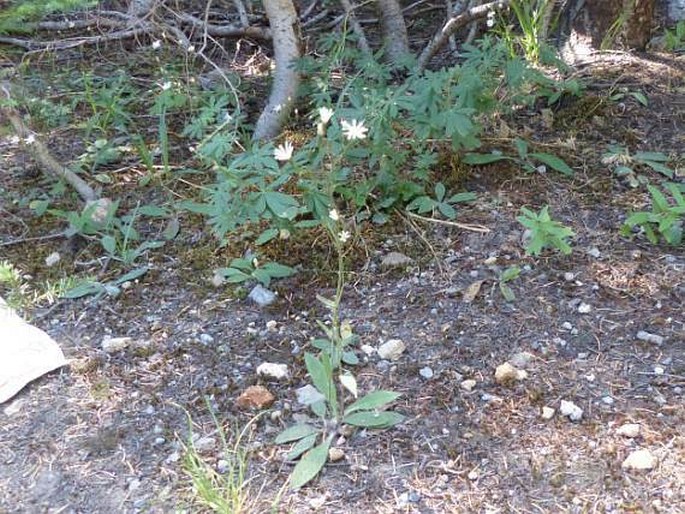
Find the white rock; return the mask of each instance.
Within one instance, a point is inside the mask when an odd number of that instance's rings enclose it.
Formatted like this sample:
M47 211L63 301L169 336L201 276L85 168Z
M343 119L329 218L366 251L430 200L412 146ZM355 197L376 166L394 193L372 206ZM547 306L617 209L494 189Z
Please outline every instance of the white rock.
M289 377L289 372L287 364L280 364L274 363L264 362L257 367L257 373L260 375L269 377L277 380L286 379Z
M630 453L627 458L623 461L622 466L623 469L638 470L649 470L655 467L657 460L649 451L645 449L637 450Z
M58 263L60 261L61 257L59 253L57 252L53 252L45 258L45 263L47 267L51 267Z
M573 325L569 322L567 321L562 323L561 328L565 330L569 331L573 329Z
M633 438L638 437L641 431L641 425L634 423L626 423L619 427L616 432L619 435L629 438Z
M583 302L582 301L578 307L578 312L582 314L586 314L591 312L593 307L589 304Z
M654 373L657 375L662 375L665 373L665 369L661 366L655 366L654 369Z
M574 280L575 278L575 274L571 272L567 272L565 273L564 273L563 277L565 281L570 282Z
M422 378L427 379L431 379L434 375L433 369L427 366L419 370L419 374Z
M521 370L513 366L509 362L505 362L505 363L496 367L495 374L495 381L499 384L507 384L512 382L521 380L526 379L528 375L525 370Z
M406 255L399 252L390 252L382 259L381 264L382 267L389 268L404 266L410 264L413 260Z
M572 421L578 421L582 419L583 414L583 410L574 403L566 400L561 400L560 411L562 415L566 416Z
M475 387L477 383L476 380L470 379L468 379L461 382L460 387L466 391L472 391Z
M477 471L473 470L467 474L468 479L473 481L478 479L479 475L478 475Z
M208 345L214 342L214 337L209 334L205 333L201 333L199 337L201 343Z
M267 289L260 284L258 284L249 292L248 298L258 304L259 306L264 307L269 305L273 303L276 299L276 295L271 291Z
M364 344L360 346L361 351L368 356L372 356L375 352L376 354L376 350L373 346L366 344Z
M127 348L132 342L132 337L115 337L105 336L101 344L102 350L108 353L113 353L121 351Z
M554 415L556 411L554 410L556 409L547 406L543 406L542 409L541 413L541 417L546 420L550 420Z
M641 330L636 334L636 338L643 341L659 346L663 345L664 341L664 337L656 334L653 334L643 330Z
M199 453L207 453L212 451L216 447L217 443L216 439L212 437L206 436L198 437L193 443L193 448Z
M342 449L334 447L330 448L328 454L328 458L330 462L337 462L345 458L345 453Z
M529 352L519 352L514 354L509 358L508 362L513 366L519 368L525 368L530 362L534 356Z
M601 400L604 404L608 405L612 405L614 404L614 400L611 396L605 395L607 396L603 396Z
M273 320L269 320L266 324L266 329L270 332L276 332L278 324L277 321Z
M595 247L591 247L587 252L589 255L595 258L599 258L601 255L601 253L599 249Z
M380 345L377 351L380 358L387 360L395 361L399 359L406 348L405 344L402 340L398 339L391 339Z

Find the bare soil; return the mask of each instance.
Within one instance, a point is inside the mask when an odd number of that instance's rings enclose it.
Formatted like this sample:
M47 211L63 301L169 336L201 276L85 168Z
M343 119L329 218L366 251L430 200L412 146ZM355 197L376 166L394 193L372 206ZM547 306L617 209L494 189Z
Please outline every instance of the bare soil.
M413 512L417 513L594 512L685 512L685 251L619 235L627 212L650 205L644 188L633 189L612 174L600 157L610 143L636 150L660 151L678 158L682 180L685 119L685 84L682 57L621 55L597 60L580 71L589 84L586 96L550 113L533 110L502 121L488 144L497 148L518 135L534 141L542 150L563 155L578 173L571 180L552 172L525 174L495 163L459 179L467 189L479 192L479 202L461 209L458 221L488 227L488 234L398 217L379 232L363 231L343 309L364 343L373 346L394 337L408 345L400 360L387 364L372 355L354 371L364 391L382 387L403 393L394 408L408 417L400 426L383 432L359 431L339 444L346 458L328 465L320 478L299 492L283 492L277 512ZM256 414L238 409L235 398L250 385L264 384L277 398L270 412L255 420L249 435L252 512L268 512L290 469L272 438L304 410L296 403L295 390L307 383L302 357L324 314L314 295L326 291L327 279L309 271L275 285L280 300L262 310L227 287L215 289L209 283L214 266L225 265L230 249L219 249L202 220L187 215L176 243L148 255L151 271L117 297L66 301L34 311L35 322L58 341L73 364L30 384L0 412L0 513L199 512L182 468L183 447L191 427L196 434L217 437L208 403L228 433L243 428ZM58 273L99 272L99 264L87 263L98 245L67 249L60 238L3 244L45 234L52 229L14 200L44 183L8 137L3 137L0 183L0 259L8 259L38 282L56 272L42 263L53 250L63 254ZM522 228L515 218L521 206L543 206L576 233L570 257L549 251L539 258L526 257L522 247ZM292 241L274 251L294 263L326 263L330 256L310 241ZM527 378L506 386L495 383L494 369L522 351L531 353ZM647 449L658 459L654 469L640 472L622 469L622 462L635 449ZM288 363L291 379L278 383L257 376L255 369L262 362ZM498 288L499 273L516 264L524 271L511 285L517 300L507 303ZM107 354L100 347L105 336L130 336L135 344L120 353ZM402 252L414 261L401 269L385 270L379 262L390 251ZM617 101L606 100L607 88L641 91L650 101L645 107L629 94ZM583 408L582 420L573 422L558 412L562 399ZM636 439L617 435L617 428L628 422L642 426ZM663 345L655 345L635 337L642 330L664 337ZM214 466L223 457L219 446L203 455ZM483 282L471 302L466 293L478 280ZM550 420L540 417L544 405L557 410ZM472 391L461 386L466 379L476 380ZM434 375L428 380L419 373L428 366ZM653 181L655 172L640 170Z

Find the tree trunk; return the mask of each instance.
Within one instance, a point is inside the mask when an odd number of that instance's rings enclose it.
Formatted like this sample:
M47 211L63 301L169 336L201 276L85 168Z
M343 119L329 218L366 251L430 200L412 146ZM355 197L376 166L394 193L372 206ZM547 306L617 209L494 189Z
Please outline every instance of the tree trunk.
M656 0L604 0L600 1L586 0L571 0L562 15L564 24L578 35L589 39L592 47L604 49L618 46L638 50L643 50L650 39L652 22Z
M381 24L385 55L388 61L395 65L399 64L402 58L410 54L407 30L401 6L398 0L377 0L377 9Z
M274 52L275 66L273 82L269 99L256 124L253 140L259 141L266 140L276 137L279 133L283 122L289 115L293 107L300 79L299 75L295 68L295 62L300 56L300 38L297 14L292 0L264 0L263 3L271 28Z

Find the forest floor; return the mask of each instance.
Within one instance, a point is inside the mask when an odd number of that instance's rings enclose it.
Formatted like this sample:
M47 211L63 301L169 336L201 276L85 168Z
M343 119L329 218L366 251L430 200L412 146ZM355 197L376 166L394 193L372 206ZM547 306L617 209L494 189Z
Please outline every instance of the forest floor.
M399 217L372 235L359 235L365 251L353 263L351 282L343 297L343 312L365 344L374 347L390 339L402 339L407 350L393 363L369 355L355 370L362 391L381 388L403 393L393 407L407 419L395 428L378 432L360 431L337 443L345 458L326 467L320 478L296 493L280 490L290 469L273 437L304 412L294 391L308 382L302 356L325 314L314 295L331 292L325 281L308 272L277 283L278 302L263 309L233 292L230 286L211 287L213 267L225 265L228 248L219 248L200 218L188 215L174 244L149 254L151 271L116 297L63 301L35 312L34 322L60 343L72 365L34 381L0 410L0 513L198 512L182 463L191 429L207 464L220 467L224 456L210 408L230 437L256 416L237 407L236 398L250 385L263 384L276 398L268 413L250 423L243 440L249 451L250 512L267 512L281 491L275 511L340 513L685 512L685 249L622 237L619 231L627 213L650 205L645 188L631 188L601 160L609 144L679 156L682 184L685 142L685 62L681 57L616 55L585 66L581 72L588 85L583 97L555 111L522 112L502 123L501 138L523 137L561 151L577 172L571 180L553 172L528 174L497 163L479 168L461 179L465 189L478 192L479 201L460 209L458 222L487 226L487 234ZM0 243L44 235L57 226L34 221L27 207L13 201L44 182L7 136L1 139L3 172L0 177ZM515 219L522 205L538 209L546 203L555 218L575 230L572 255L547 252L537 259L524 255L522 228ZM56 250L63 254L59 269L67 275L83 270L83 247L69 253L60 238L0 246L0 260L8 259L38 284L48 272L43 259ZM275 253L294 261L326 263L330 256L313 242L283 241ZM291 377L281 382L257 376L256 367L263 362L287 363ZM528 373L526 379L498 385L494 370L508 360ZM516 264L523 272L509 284L517 298L506 302L497 284L501 271ZM649 452L645 470L626 469L623 462L635 449ZM131 337L129 347L113 354L102 350L105 337ZM380 262L392 251L413 259L399 268L387 269ZM562 401L572 402L583 411L576 422L559 412ZM606 90L625 91L625 97L609 102ZM649 99L647 107L628 93L637 91ZM69 158L69 145L62 140L59 155ZM652 170L634 168L646 177L659 178ZM638 339L641 330L657 337ZM543 418L543 406L556 411Z

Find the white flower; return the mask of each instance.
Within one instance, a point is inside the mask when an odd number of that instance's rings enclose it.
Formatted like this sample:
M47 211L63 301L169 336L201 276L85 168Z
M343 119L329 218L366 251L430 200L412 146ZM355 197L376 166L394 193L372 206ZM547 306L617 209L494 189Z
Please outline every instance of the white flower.
M350 239L351 235L350 231L344 230L338 234L339 241L342 243L343 243L347 242Z
M334 110L327 107L322 107L318 109L318 111L320 119L323 124L327 124L330 120L334 114Z
M292 156L294 148L291 142L287 141L285 143L279 146L274 149L274 157L277 161L281 161L285 162L290 160Z
M366 138L366 133L368 132L368 128L364 126L363 121L360 122L355 119L350 123L344 120L340 121L345 138L349 140L364 139Z
M338 221L340 218L338 211L335 209L333 209L329 211L329 218L334 221Z
M486 24L488 28L492 28L495 24L495 12L493 11L489 11L487 15L487 17Z
M161 48L161 41L159 40L155 40L152 44L152 48L153 50L157 50Z
M172 83L168 81L163 83L160 86L163 91L169 90L171 88L172 84Z
M34 134L30 134L24 139L24 143L28 145L33 144L36 140L36 138Z
M190 45L187 50L190 53L194 53L196 49L194 45Z

